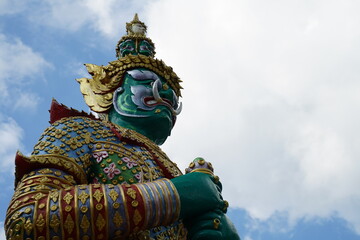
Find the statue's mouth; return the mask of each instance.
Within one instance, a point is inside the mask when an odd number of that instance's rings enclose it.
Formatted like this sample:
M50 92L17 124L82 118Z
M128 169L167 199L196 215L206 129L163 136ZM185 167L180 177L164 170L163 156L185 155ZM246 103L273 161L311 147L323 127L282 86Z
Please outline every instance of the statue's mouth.
M153 107L155 106L162 105L167 107L171 109L173 109L173 107L171 101L167 99L163 98L161 98L161 101L157 101L154 97L150 96L148 96L143 99L144 104L149 107Z
M168 98L162 98L159 93L159 89L161 89L162 85L160 79L156 79L154 83L153 81L152 88L152 95L154 96L147 96L143 98L144 104L145 104L150 107L161 105L168 107L175 116L180 114L180 113L182 109L182 103L180 102L179 106L178 103L178 99L174 99L172 103Z
M150 87L143 85L138 85L130 86L131 90L131 100L137 107L139 109L147 111L151 111L155 110L157 106L164 106L169 109L174 118L179 115L182 109L182 104L173 91L173 99L169 99L165 96L163 92L159 93L164 89L162 83L158 76L153 72L146 70L141 70L136 69L126 72L135 80L140 82L145 81L152 80L152 82L149 82ZM124 92L124 88L120 87L114 91L113 101L115 109L118 113L125 116L144 117L148 117L148 114L132 114L128 112L121 107L117 105L117 100L120 94Z

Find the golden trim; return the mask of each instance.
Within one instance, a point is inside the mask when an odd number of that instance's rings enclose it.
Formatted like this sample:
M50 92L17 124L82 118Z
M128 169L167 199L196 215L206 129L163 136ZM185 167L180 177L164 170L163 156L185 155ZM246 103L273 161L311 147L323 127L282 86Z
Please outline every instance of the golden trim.
M22 205L17 206L17 207L10 211L9 212L10 208L9 208L7 213L6 214L6 215L10 215L14 213L16 211L26 206L34 204L37 204L37 201L35 200L30 202L29 202ZM33 194L32 192L28 192L27 194ZM34 215L35 213L35 208L34 210Z
M24 155L24 159L30 163L51 164L65 169L70 173L77 177L77 178L80 182L81 183L87 183L87 178L86 174L83 169L75 160L75 159L55 154L45 154L43 155L32 155L29 157L25 157Z
M46 202L46 206L47 220L46 218L47 224L46 222L47 230L46 228L47 233L46 235L49 240L50 238L50 227L49 229L50 223L50 199L49 194L48 194Z
M162 207L160 195L157 190L153 183L154 182L150 182L146 183L149 188L150 191L152 195L154 200L155 200L155 207L156 205L155 213L156 213L153 225L156 226L160 224L161 212Z
M148 193L143 185L144 184L137 184L135 185L138 189L144 204L145 214L145 219L142 227L140 228L145 229L149 224L152 210L152 206L151 202L150 205L146 200L144 196L144 194L146 194L149 201L151 200L151 199Z
M106 196L107 194L106 190L105 185L102 185L102 188L105 196L104 197L104 201L103 205L105 209L105 225L106 229L105 234L105 239L108 239L108 237L110 230L110 225L108 221L109 221L109 217L108 202L108 198Z
M127 222L127 229L125 231L125 235L131 234L130 233L130 225L129 220L130 222L129 213L127 207L127 203L124 190L121 185L118 185L119 190L123 201L123 205L125 213L126 219L125 221Z
M172 215L173 215L172 210L172 201L170 192L164 182L160 180L156 181L153 182L155 183L159 186L163 193L163 195L165 198L165 204L166 212L164 220L163 225L168 225L170 222Z
M94 206L93 191L93 185L91 185L93 184L89 185L89 194L90 196L89 201L90 207L89 205L90 211L90 217L91 229L91 233L92 239L95 239L95 221Z
M176 215L174 217L173 221L177 220L179 218L181 209L181 203L179 194L176 188L172 182L168 179L163 179L163 180L168 182L172 189L174 193L175 197L176 204L177 208Z
M80 219L79 214L78 193L78 189L79 191L78 187L75 187L74 190L74 205L75 221L75 228L77 239L80 239L80 230L78 224Z
M199 172L211 175L213 176L214 175L212 171L208 169L204 168L198 168L193 170L189 173L198 172Z
M63 222L64 216L62 209L63 209L62 206L61 196L62 196L63 189L60 189L59 193L58 191L58 196L55 202L53 199L54 202L58 204L59 209L60 221L60 225L62 236L65 236L65 231Z

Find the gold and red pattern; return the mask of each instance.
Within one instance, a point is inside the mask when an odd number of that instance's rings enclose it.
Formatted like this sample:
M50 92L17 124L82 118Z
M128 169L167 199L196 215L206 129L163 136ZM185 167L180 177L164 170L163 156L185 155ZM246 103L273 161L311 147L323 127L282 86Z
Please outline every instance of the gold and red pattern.
M62 190L61 189L59 198L60 202L60 213L63 229L62 231L64 240L65 239L76 239L77 233L77 229L76 224L78 220L76 216L75 211L77 211L76 201L75 188L69 188L66 190Z
M19 184L13 197L9 205L10 206L8 209L7 214L10 214L15 211L27 205L32 204L39 198L46 195L50 190L55 189L65 188L74 185L73 178L69 175L64 175L69 179L66 179L48 174L49 175L39 175L27 176L29 175L24 176L23 181ZM43 169L45 172L46 170L50 171L49 169Z
M17 185L20 180L24 175L33 170L46 167L59 169L69 173L74 176L77 181L81 183L87 183L87 177L85 172L83 168L71 158L56 154L36 155L32 155L28 158L19 152L17 152L15 162L16 168L15 185Z
M92 228L92 234L98 238L96 239L108 239L108 214L106 196L105 197L106 191L105 193L104 185L98 184L92 184L90 190L90 196L91 194L90 201L91 210L92 222L91 220Z
M144 226L145 216L145 204L139 189L137 188L136 184L130 185L126 184L122 186L125 195L125 199L127 199L123 202L126 204L129 216L133 216L129 218L132 219L129 223L130 223L130 229L134 229L134 233L140 230L142 228L146 226Z
M48 214L47 205L48 207L47 200L47 195L43 194L42 194L38 196L38 198L35 207L34 221L35 225L35 235L36 239L47 239L48 231L48 224L47 220L48 218Z

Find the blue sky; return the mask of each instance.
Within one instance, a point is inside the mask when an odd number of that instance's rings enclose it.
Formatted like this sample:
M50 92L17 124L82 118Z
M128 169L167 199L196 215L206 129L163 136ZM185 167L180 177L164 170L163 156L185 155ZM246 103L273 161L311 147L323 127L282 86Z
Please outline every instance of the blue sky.
M115 44L125 32L125 23L131 20L136 11L148 27L148 36L155 42L157 57L173 68L183 81L183 110L171 136L162 148L183 170L196 156L202 156L213 164L224 185L224 196L230 203L229 215L236 225L243 240L307 239L350 240L360 239L360 192L357 185L360 181L359 143L360 69L360 31L359 2L350 0L336 1L288 1L240 0L208 1L142 0L127 1L67 0L61 1L41 0L0 0L0 153L2 157L0 164L0 183L3 189L0 194L0 223L4 221L6 208L13 191L14 154L18 149L28 155L49 121L48 111L52 97L72 108L88 111L75 78L87 76L83 63L103 65L115 59ZM0 239L5 234L0 227Z

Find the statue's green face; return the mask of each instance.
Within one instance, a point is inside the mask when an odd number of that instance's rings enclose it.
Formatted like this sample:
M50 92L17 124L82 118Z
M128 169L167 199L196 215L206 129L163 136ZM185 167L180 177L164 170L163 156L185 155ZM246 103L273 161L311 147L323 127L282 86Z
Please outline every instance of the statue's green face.
M135 69L127 72L125 75L122 86L117 89L114 93L113 103L113 107L110 111L109 116L110 121L126 128L132 129L146 136L158 144L162 144L170 134L171 130L175 123L176 115L180 113L181 107L178 103L178 99L173 91L164 80L153 72L146 69Z
M135 55L140 54L147 56L153 56L154 54L154 48L149 42L145 40L141 40L137 47L135 41L131 39L127 39L119 45L119 48L121 57L123 57L129 54Z

